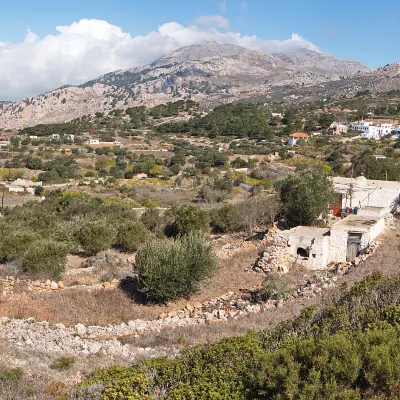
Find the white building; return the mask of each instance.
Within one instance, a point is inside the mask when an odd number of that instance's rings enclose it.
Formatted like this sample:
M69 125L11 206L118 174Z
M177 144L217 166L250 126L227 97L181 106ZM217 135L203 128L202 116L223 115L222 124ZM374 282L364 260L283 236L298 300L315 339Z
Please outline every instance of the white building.
M279 263L286 266L285 270L291 269L289 265L296 263L313 270L324 269L329 263L352 261L358 256L364 254L368 248L384 230L385 226L385 209L377 207L365 208L365 212L361 212L357 215L350 215L343 219L333 224L332 228L324 228L299 226L288 231L283 231L279 233L277 243L280 243L281 253ZM281 255L286 253L286 257Z
M377 140L385 136L390 134L394 128L393 124L383 123L385 124L376 124L372 122L358 121L351 124L351 128L354 130L361 131L361 138L373 139Z
M60 140L61 138L59 134L52 134L51 137L52 140Z
M89 138L88 143L88 144L92 145L96 145L100 144L100 140L99 139Z
M288 145L290 146L293 146L297 144L300 139L307 141L309 140L309 135L304 133L298 132L294 133L289 135Z
M338 200L341 208L356 208L375 207L384 208L388 212L394 210L399 202L400 190L400 182L376 180L368 180L363 176L355 178L337 177L332 178L334 191L338 194L339 198Z
M73 134L66 134L65 133L64 138L71 141L74 141L75 135Z

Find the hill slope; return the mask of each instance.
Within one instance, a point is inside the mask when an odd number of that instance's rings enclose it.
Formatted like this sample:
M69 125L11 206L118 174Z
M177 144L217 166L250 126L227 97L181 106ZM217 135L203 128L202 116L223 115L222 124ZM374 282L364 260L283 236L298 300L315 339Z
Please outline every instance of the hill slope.
M41 123L49 123L62 122L99 111L107 111L117 108L145 105L149 107L170 101L187 98L200 102L203 107L245 99L268 96L273 88L275 93L288 88L295 89L318 85L350 77L354 74L363 75L372 73L365 66L357 62L340 60L328 55L308 50L303 50L285 54L268 54L233 45L207 42L180 49L164 56L147 66L112 72L99 77L80 86L66 86L44 94L17 102L8 102L0 103L0 128L20 128Z

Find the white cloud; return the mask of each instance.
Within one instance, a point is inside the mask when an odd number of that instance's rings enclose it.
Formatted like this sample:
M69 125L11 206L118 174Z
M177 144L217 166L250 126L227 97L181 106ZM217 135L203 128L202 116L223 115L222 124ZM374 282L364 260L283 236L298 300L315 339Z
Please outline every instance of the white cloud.
M68 84L79 84L110 71L148 64L166 53L182 47L205 41L211 41L234 44L269 53L291 51L302 47L319 51L314 45L297 34L292 34L291 38L284 40L264 40L254 36L248 36L233 32L222 32L215 28L204 26L205 19L219 16L212 16L197 20L195 25L185 26L172 22L159 26L157 31L153 31L143 36L132 37L117 26L109 24L108 21L83 19L68 26L56 26L57 33L40 38L28 29L24 42L16 43L8 43L0 42L0 100L12 100L35 95ZM228 21L222 18L209 21L222 27L227 27Z
M219 15L212 15L210 16L201 16L196 18L195 21L196 25L200 27L205 28L215 27L229 29L230 27L229 21L224 17Z
M223 12L223 14L226 10L226 0L222 0L219 5L221 12Z
M242 1L241 6L242 10L246 11L248 10L248 6L246 1Z

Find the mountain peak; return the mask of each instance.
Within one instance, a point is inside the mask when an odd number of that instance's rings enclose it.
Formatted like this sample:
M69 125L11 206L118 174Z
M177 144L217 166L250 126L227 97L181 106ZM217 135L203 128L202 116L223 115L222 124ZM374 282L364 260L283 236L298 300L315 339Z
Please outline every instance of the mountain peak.
M229 57L246 52L251 50L237 45L227 43L223 44L213 41L207 41L183 47L166 54L149 65L154 66L173 63L180 63L188 61L197 61L214 57Z

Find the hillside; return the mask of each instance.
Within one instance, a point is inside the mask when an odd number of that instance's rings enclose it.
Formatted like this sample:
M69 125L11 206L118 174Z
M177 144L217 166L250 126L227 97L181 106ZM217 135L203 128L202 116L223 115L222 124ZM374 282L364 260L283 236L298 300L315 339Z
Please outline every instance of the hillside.
M146 66L112 72L99 77L80 86L65 86L39 96L16 102L0 102L0 128L21 128L42 123L62 122L99 111L109 111L113 109L142 105L149 107L162 103L187 98L200 102L203 107L261 96L265 98L274 89L273 93L280 93L285 88L302 88L339 80L357 74L375 74L358 62L340 60L328 55L307 50L284 54L266 54L259 51L249 50L239 46L208 42L186 47L166 55Z

